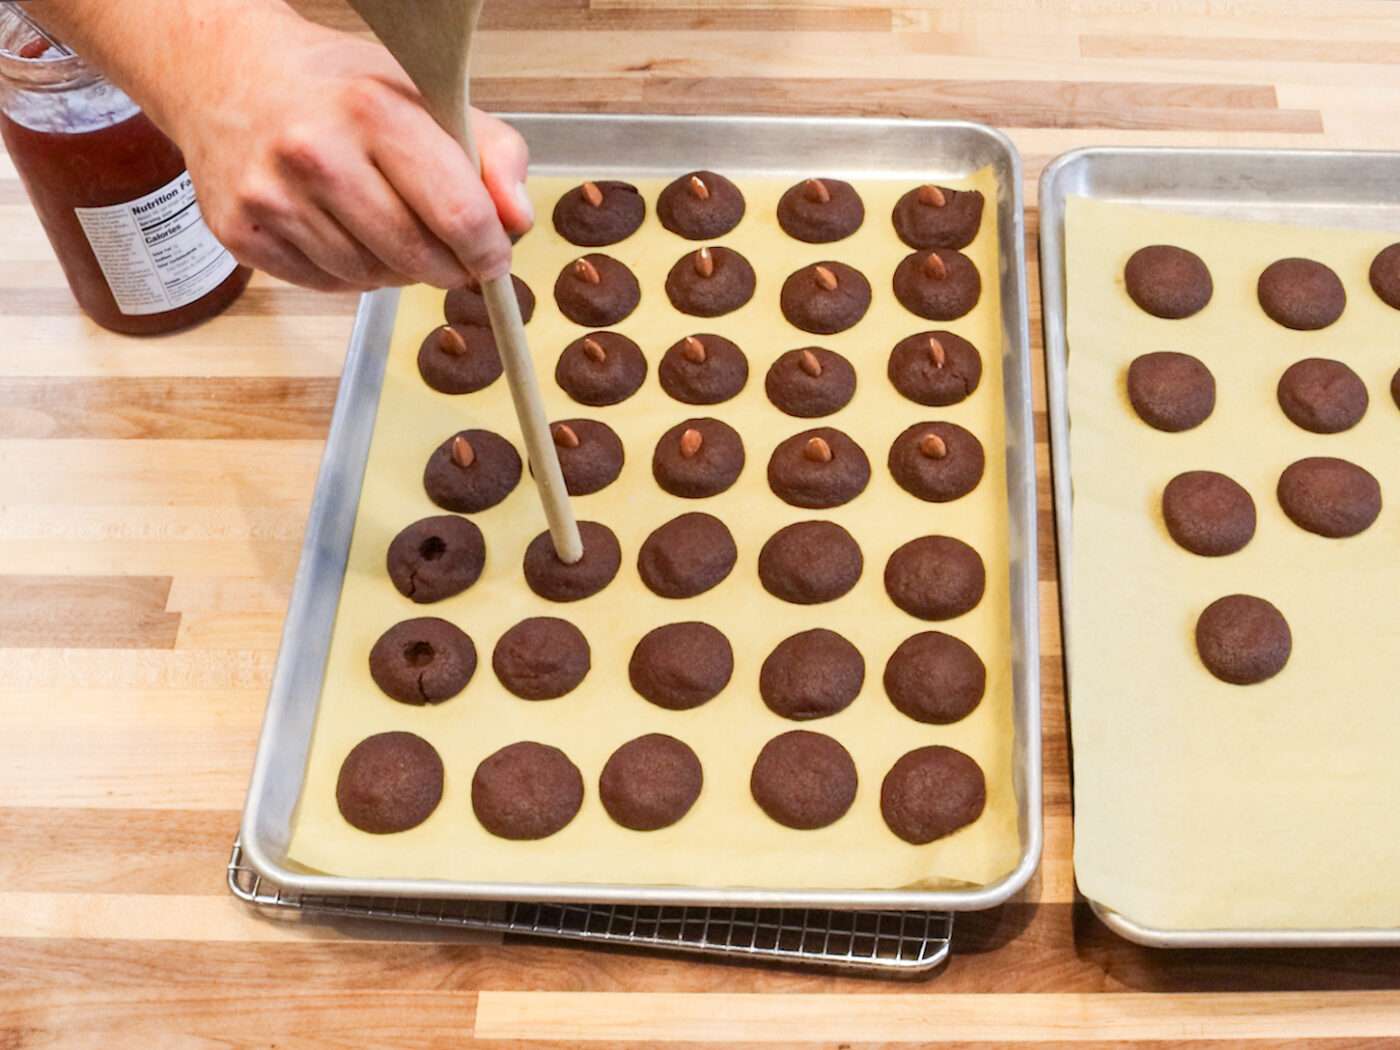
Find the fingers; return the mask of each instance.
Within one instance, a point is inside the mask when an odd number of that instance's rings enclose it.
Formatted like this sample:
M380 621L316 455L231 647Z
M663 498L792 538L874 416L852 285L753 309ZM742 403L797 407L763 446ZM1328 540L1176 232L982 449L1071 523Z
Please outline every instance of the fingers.
M479 110L471 109L471 120L481 159L481 176L507 232L518 235L526 232L533 226L534 214L525 186L528 163L528 149L523 138L509 125Z

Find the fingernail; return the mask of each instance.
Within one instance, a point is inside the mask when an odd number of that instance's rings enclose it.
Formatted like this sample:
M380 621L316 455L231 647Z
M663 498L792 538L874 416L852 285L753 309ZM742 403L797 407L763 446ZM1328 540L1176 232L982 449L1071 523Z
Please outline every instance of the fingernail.
M514 197L519 207L530 223L534 222L534 209L525 186L522 182L517 182L514 187Z

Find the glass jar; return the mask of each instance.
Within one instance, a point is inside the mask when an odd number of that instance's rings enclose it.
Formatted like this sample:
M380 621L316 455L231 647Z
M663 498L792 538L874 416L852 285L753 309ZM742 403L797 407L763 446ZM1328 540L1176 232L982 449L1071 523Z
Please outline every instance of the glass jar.
M76 57L51 48L6 7L0 4L0 134L81 308L98 324L122 333L151 334L172 331L214 316L236 299L248 281L250 270L237 264L204 224L180 150L120 91Z

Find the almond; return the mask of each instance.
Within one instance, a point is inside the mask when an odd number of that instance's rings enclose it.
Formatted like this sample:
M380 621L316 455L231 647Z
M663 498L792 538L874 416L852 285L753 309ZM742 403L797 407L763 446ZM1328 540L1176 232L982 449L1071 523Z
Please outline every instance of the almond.
M921 203L927 206L942 208L947 204L946 196L940 187L930 184L925 184L918 190L918 198Z
M457 435L453 440L451 448L451 458L457 466L466 469L474 463L475 457L474 449L463 435Z
M919 450L923 456L933 459L943 459L948 453L947 445L940 436L933 431L929 431L922 436L919 442Z
M930 358L936 368L944 368L946 361L946 351L942 345L936 337L930 335L928 350Z
M700 450L703 443L702 435L698 430L691 428L685 430L681 436L680 449L681 455L688 458L695 456Z
M582 195L589 204L594 207L600 207L603 201L603 194L599 187L591 181L585 181L581 186Z
M695 197L701 200L708 200L710 196L710 191L701 178L697 175L692 175L688 183L690 191Z
M713 257L708 247L702 247L694 254L694 265L696 273L703 278L708 278L713 275L715 266Z
M580 257L573 265L575 276L591 284L597 285L601 283L601 278L595 266L586 258Z
M827 441L819 436L813 436L807 443L804 449L804 457L811 461L821 463L830 463L833 457L832 451Z
M438 330L437 342L440 350L452 356L459 356L467 352L467 344L463 336L448 324Z
M804 372L813 377L817 377L821 375L823 370L820 360L808 349L803 349L801 353L799 361L800 366Z
M838 287L838 282L834 273L827 267L819 264L814 267L814 275L817 282L822 288L828 291L833 291Z
M924 262L923 268L926 275L933 280L944 280L948 275L947 266L939 255L935 252L930 252Z
M602 344L590 337L585 337L582 347L582 351L585 356L596 363L603 363L606 359L606 352Z
M829 190L821 180L809 177L804 184L804 194L809 201L820 204L828 203L831 198Z
M580 440L576 432L566 424L558 424L553 429L553 439L555 444L562 448L575 448L579 446Z
M707 358L707 351L702 342L696 336L687 336L684 341L683 352L684 357L694 363L700 364L705 362Z

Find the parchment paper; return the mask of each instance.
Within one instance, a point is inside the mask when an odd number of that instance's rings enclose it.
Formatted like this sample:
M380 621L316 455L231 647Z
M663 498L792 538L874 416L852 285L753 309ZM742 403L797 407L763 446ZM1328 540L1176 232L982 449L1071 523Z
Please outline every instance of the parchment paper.
M442 292L422 287L405 290L395 330L290 857L311 869L348 876L776 888L886 888L989 883L1014 869L1018 856L1017 808L1012 786L1012 691L995 182L990 168L969 179L988 197L983 227L969 251L984 277L984 298L970 316L945 326L930 325L899 307L889 287L894 267L907 251L893 235L888 214L908 183L862 183L868 217L859 233L833 246L806 246L780 233L772 214L789 180L739 180L749 206L738 229L717 241L745 253L759 275L753 302L712 321L685 317L672 309L662 287L672 262L699 246L664 231L651 212L664 179L635 179L649 205L640 233L603 251L627 263L642 282L641 306L615 328L636 340L649 360L643 390L620 405L593 409L572 402L552 380L562 347L586 331L559 316L551 295L555 276L583 251L559 239L548 220L555 199L579 180L541 177L530 182L540 224L516 248L516 271L535 291L540 305L527 328L551 419L592 416L615 428L628 454L621 477L602 492L573 500L578 518L603 521L619 535L624 563L617 579L600 594L568 605L545 602L527 590L520 569L524 546L545 527L534 489L526 479L504 503L474 517L487 537L485 575L462 596L418 607L392 589L383 565L387 545L400 528L438 510L423 493L421 473L431 449L456 430L474 425L495 429L522 447L504 379L476 394L452 397L429 390L415 370L418 343L441 319ZM470 810L470 781L477 763L498 748L527 738L560 746L580 768L587 788L583 809L567 828L544 841L511 843L486 834ZM429 739L443 756L447 776L442 803L425 823L404 833L377 837L353 829L338 814L333 789L342 758L363 736L403 728ZM827 829L800 832L778 826L759 810L747 791L751 762L767 739L796 727L832 734L848 746L861 783L851 812ZM890 834L879 813L879 781L901 753L931 742L953 745L975 756L988 776L988 810L975 824L940 842L916 848ZM610 752L631 738L654 730L675 735L693 746L704 765L705 789L692 811L673 827L643 834L614 825L596 798L597 778ZM832 718L798 724L769 713L756 691L760 663L782 638L819 625L841 631L866 659L865 689L850 707ZM976 712L957 725L923 726L894 711L880 684L885 661L903 638L931 627L955 634L972 644L988 666L988 694ZM367 674L367 652L380 633L401 619L425 614L451 618L475 640L479 668L464 693L438 706L412 708L386 699ZM631 691L626 668L634 644L653 626L692 619L712 623L728 636L736 654L732 682L718 698L690 712L662 711ZM864 575L852 593L826 605L798 608L768 595L757 582L756 561L761 544L782 525L813 518L836 520L857 536L865 556ZM976 609L955 621L929 625L900 611L886 598L881 577L887 556L906 540L932 532L959 536L980 550L988 570L987 593ZM788 507L769 492L764 474L771 449L793 434L820 424L846 429L872 460L873 480L864 494L845 507L815 512ZM492 648L505 629L531 615L557 615L577 623L592 644L592 670L578 690L558 700L528 703L503 691L490 668ZM635 571L636 552L652 529L688 510L714 513L729 525L739 549L737 568L723 583L697 598L668 601L646 590ZM986 476L974 492L950 505L927 504L900 490L883 466L892 439L909 424L938 418L961 423L977 434L988 451ZM748 461L736 486L714 498L687 501L662 492L650 475L655 440L677 421L704 414L724 419L743 435ZM967 336L982 350L985 376L970 400L945 409L925 409L898 396L884 375L890 347L906 334L939 326ZM871 280L875 300L867 317L847 333L811 337L786 324L776 306L781 281L797 267L830 257L857 265ZM771 362L787 349L822 344L847 356L858 369L858 393L846 409L821 421L789 418L767 402L762 381ZM708 331L732 338L750 358L750 379L738 398L712 407L683 406L661 391L654 369L666 347L686 335Z
M1393 663L1400 639L1400 456L1400 416L1388 387L1400 360L1400 313L1384 305L1368 286L1370 260L1397 236L1192 218L1072 197L1066 211L1070 425L1073 490L1073 594L1067 594L1075 786L1075 867L1082 893L1139 923L1162 929L1386 928L1400 924L1400 840L1394 815L1400 800L1400 715ZM1200 663L1194 648L1195 618L1215 598L1243 591L1275 603L1290 624L1294 649L1285 670L1266 682L1245 687L1218 682ZM1304 532L1282 514L1275 496L1276 479L1291 462L1314 454L1348 458L1379 478L1384 506L1378 521L1357 537L1335 541ZM1221 558L1199 558L1172 543L1160 519L1160 492L1174 475L1192 469L1221 470L1249 490L1259 514L1256 536L1241 552ZM1134 356L1157 349L1190 352L1208 365L1217 382L1216 410L1199 428L1176 435L1157 431L1139 421L1126 397L1125 372ZM1312 435L1291 423L1277 406L1276 383L1287 366L1304 357L1336 358L1352 366L1368 387L1370 406L1359 426L1338 435ZM1122 269L1133 250L1152 243L1175 243L1200 255L1214 275L1214 298L1199 315L1175 322L1151 317L1134 306L1123 288ZM1348 304L1339 322L1318 332L1291 332L1268 319L1257 303L1256 277L1269 263L1287 256L1307 256L1333 267L1347 288Z

